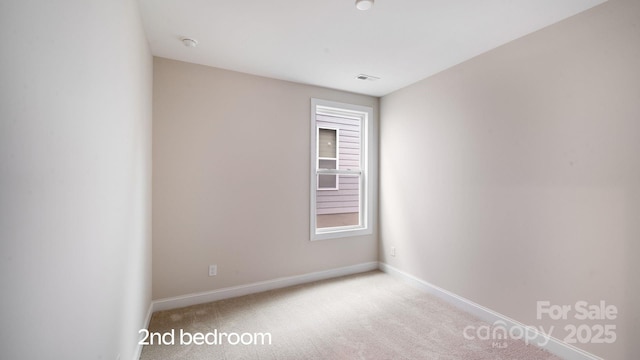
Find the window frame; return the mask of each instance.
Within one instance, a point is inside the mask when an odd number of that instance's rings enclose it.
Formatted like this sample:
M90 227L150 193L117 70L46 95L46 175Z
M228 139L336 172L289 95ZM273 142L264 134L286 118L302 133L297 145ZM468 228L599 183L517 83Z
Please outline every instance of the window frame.
M375 194L375 160L375 126L374 115L372 107L342 103L312 98L311 103L311 142L310 151L311 155L310 170L310 241L341 238L373 234ZM340 170L338 164L336 171L318 169L318 141L319 127L316 122L318 114L357 118L361 121L360 170ZM360 177L359 209L359 225L346 226L317 229L316 198L318 182L318 174L335 173L339 179L339 175L356 175ZM337 147L336 157L339 158L339 148Z

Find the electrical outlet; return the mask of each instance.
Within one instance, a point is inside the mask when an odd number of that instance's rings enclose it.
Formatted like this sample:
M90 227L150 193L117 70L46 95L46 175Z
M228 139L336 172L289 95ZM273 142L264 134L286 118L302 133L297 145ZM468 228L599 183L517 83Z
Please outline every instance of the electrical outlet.
M209 268L209 276L213 276L217 275L217 265L210 265Z
M391 247L391 250L390 255L394 257L396 256L396 249L395 247Z

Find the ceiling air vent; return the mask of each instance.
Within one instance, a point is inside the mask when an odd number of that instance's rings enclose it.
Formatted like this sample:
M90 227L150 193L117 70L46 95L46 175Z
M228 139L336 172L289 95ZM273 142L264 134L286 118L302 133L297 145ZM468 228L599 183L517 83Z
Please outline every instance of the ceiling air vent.
M375 81L380 79L380 78L375 76L363 74L359 74L356 78L360 80L364 80Z

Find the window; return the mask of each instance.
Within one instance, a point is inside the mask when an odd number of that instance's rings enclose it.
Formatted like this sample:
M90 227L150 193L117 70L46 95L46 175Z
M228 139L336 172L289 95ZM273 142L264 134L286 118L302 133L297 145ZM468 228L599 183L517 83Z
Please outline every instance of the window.
M339 160L338 155L340 150L339 149L338 141L339 137L337 129L318 127L317 142L318 155L317 160L317 169L335 170L339 169ZM317 190L339 190L338 185L338 175L334 174L317 174Z
M372 134L373 110L369 107L344 104L316 99L312 99L311 126L311 240L319 240L367 234L371 234L373 213L371 209L373 197L372 182L369 174L371 161L369 140Z

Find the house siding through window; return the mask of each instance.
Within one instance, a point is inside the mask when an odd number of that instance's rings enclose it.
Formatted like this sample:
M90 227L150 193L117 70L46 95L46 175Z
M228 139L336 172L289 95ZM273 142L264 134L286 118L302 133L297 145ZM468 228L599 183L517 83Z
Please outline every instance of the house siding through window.
M316 115L316 124L318 128L328 128L339 129L339 142L338 157L339 168L343 170L350 169L358 169L360 166L360 161L361 125L359 120L347 118L323 115ZM317 190L317 215L333 214L354 213L359 212L359 180L357 176L353 176L339 175L337 190Z

